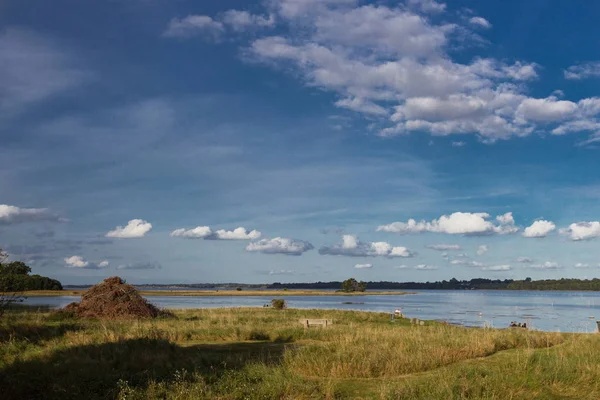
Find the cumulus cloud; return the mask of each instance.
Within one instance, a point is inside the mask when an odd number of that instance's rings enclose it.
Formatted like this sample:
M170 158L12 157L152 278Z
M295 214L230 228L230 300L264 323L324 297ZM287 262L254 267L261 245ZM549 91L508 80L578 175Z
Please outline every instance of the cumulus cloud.
M64 259L67 268L91 269L100 269L108 267L109 263L107 260L105 260L97 264L90 262L86 260L80 256L74 255Z
M152 228L152 224L148 222L141 219L134 219L129 221L126 227L118 226L113 230L108 232L105 236L112 238L140 238L145 236Z
M354 268L357 269L371 269L373 266L373 264L355 264Z
M600 115L600 109L586 107L583 103L598 100L594 98L575 101L530 97L526 82L538 78L538 64L524 60L503 61L493 58L454 56L457 48L472 48L483 39L473 31L493 26L484 17L476 16L465 19L459 14L446 12L446 4L435 0L409 0L391 5L387 3L368 4L354 0L281 0L263 2L264 8L259 14L251 14L245 11L231 10L212 16L196 15L172 19L163 36L187 37L200 35L217 40L226 34L256 29L257 35L244 35L242 56L247 62L259 63L291 73L308 86L321 88L333 94L335 106L346 109L376 121L380 135L386 137L416 132L434 135L471 134L488 144L503 139L526 136L540 130L552 130L559 124L580 120L584 114L591 118ZM564 76L572 79L593 75L596 67L591 64L569 67ZM271 28L277 23L283 28L275 33L257 28Z
M272 14L266 15L257 15L244 11L230 9L215 18L205 15L189 15L183 18L172 18L163 34L164 37L172 37L187 38L201 35L213 40L217 40L226 32L228 28L235 32L243 32L249 29L271 27L275 26L275 16Z
M421 264L416 266L415 265L414 269L419 270L436 270L439 268L436 266L428 265L424 264Z
M481 269L485 271L508 271L512 269L510 265L494 265L496 266L492 266L482 267Z
M252 27L271 27L275 25L275 16L271 14L267 16L257 15L252 14L246 11L228 10L222 15L222 22L231 27L235 31L243 31Z
M550 262L548 261L541 264L532 265L527 268L531 268L534 269L553 270L559 269L563 268L559 264L555 262Z
M573 266L576 268L589 268L590 266L590 264L584 263L577 263Z
M65 220L52 213L46 208L22 208L4 204L0 204L0 225L8 225L26 222L41 221L61 221Z
M407 4L418 9L423 12L428 13L440 13L446 11L446 3L439 2L432 0L408 0Z
M496 224L489 221L490 215L485 213L456 212L448 216L443 214L440 218L428 222L424 220L418 222L414 219L410 219L406 222L397 222L387 225L382 225L377 228L377 231L400 233L415 233L430 232L451 234L474 235L505 234L513 233L517 232L519 228L515 226L515 222L511 212L496 217Z
M489 251L489 247L486 245L480 245L477 250L477 255L481 256L488 252Z
M464 147L466 144L466 142L462 141L454 141L451 143L452 147Z
M209 226L199 226L195 228L187 230L183 228L175 230L169 235L173 237L180 237L192 239L223 240L254 240L260 238L261 232L256 230L248 231L243 227L239 227L231 231L229 231L222 229L214 231Z
M531 258L527 257L518 257L516 261L520 263L531 263L534 261Z
M564 228L559 231L562 235L568 236L571 240L576 241L591 239L600 236L600 222L596 221L588 222L582 222L572 223L568 228Z
M434 250L443 251L457 250L461 250L461 246L454 244L435 244L433 245L426 245L426 247Z
M588 62L576 65L571 66L564 71L564 78L571 80L579 80L592 77L596 77L600 76L600 62L597 61L593 62Z
M279 254L299 256L315 247L312 244L306 241L295 239L277 237L270 239L265 238L255 242L252 242L244 249L248 252L258 252L266 254Z
M269 275L294 275L296 271L292 270L285 270L281 269L283 270L271 270L269 271Z
M475 16L475 17L470 18L469 21L472 25L474 25L488 29L492 27L492 25L489 21L482 17Z
M355 235L343 235L343 242L332 246L324 246L319 249L319 253L323 255L333 255L357 257L370 257L383 256L388 258L405 257L412 257L414 254L405 247L393 246L386 242L361 242Z
M209 16L201 15L189 15L183 18L173 18L170 22L167 28L163 34L166 37L189 37L201 34L205 34L214 39L218 38L224 31L224 27L223 23L215 20Z
M529 238L542 238L547 236L550 232L554 231L556 227L555 224L550 221L542 220L538 220L524 230L523 236Z
M451 261L451 264L456 265L462 265L470 267L483 267L486 265L485 264L480 262L463 259L455 259Z
M156 262L136 262L138 263L134 263L119 265L116 269L123 270L143 270L156 269L160 269L162 268L160 264Z

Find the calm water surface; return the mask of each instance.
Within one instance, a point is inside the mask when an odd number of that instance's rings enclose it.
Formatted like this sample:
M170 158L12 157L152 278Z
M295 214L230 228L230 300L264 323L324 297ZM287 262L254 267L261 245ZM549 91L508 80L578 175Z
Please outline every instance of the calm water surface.
M595 318L600 319L600 293L588 292L492 291L419 291L411 295L375 295L350 297L328 296L286 296L289 307L392 312L396 309L401 309L406 316L429 320L446 321L453 324L478 327L489 326L497 328L506 327L511 321L526 322L531 328L547 331L578 332L594 332L596 328ZM151 296L150 300L159 307L168 308L260 307L271 301L272 297L242 296L201 297L175 296ZM29 297L24 304L37 305L49 305L53 307L62 307L71 302L78 301L79 297L67 296L59 297ZM350 301L354 304L343 304Z

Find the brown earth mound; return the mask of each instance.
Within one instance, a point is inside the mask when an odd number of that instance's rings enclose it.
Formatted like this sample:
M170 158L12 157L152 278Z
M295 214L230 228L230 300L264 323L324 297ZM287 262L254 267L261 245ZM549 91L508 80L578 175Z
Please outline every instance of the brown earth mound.
M87 318L101 318L114 319L137 318L155 318L161 314L161 310L144 299L132 285L126 283L119 277L111 277L96 285L87 290L82 296L80 303L72 303L66 306L64 310L74 312L77 316Z

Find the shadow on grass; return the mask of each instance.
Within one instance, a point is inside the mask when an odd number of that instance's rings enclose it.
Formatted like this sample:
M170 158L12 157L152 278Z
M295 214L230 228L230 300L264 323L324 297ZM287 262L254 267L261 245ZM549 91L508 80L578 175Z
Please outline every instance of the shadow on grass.
M222 344L207 344L182 347L164 340L136 339L112 343L81 346L58 351L45 358L16 362L0 370L0 391L4 400L18 399L114 399L118 393L118 383L120 379L128 381L130 387L145 387L151 379L160 382L172 379L174 372L182 370L199 373L208 381L215 379L225 371L239 369L248 363L259 361L270 364L280 364L286 344L269 342Z

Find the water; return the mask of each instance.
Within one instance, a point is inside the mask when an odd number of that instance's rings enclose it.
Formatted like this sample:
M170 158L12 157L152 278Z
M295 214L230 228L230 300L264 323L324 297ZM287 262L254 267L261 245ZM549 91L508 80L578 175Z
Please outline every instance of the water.
M289 307L390 312L400 308L406 316L429 320L445 321L453 324L476 327L490 326L497 328L507 327L511 321L526 322L533 329L551 331L590 333L596 330L595 318L600 319L600 293L595 292L517 291L444 291L425 290L409 295L375 295L351 297L329 296L285 296ZM217 297L163 296L151 296L151 302L162 308L207 308L230 307L260 307L270 302L273 297L263 296L221 296ZM48 305L52 307L62 307L71 302L78 301L79 297L69 296L59 297L30 297L24 303L31 305ZM342 304L349 301L356 304Z

